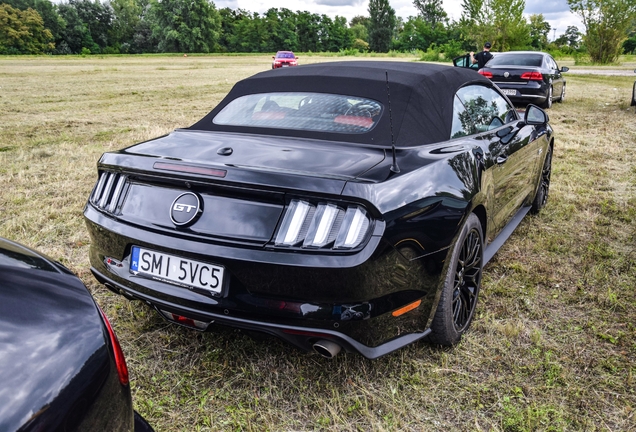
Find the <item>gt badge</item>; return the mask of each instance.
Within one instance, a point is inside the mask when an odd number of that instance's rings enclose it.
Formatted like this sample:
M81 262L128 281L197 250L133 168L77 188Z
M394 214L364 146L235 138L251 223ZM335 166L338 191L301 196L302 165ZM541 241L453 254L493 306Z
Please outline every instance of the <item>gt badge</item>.
M173 202L170 208L170 218L175 225L180 226L185 226L194 222L197 217L202 213L201 201L197 195L191 192L186 192L177 197Z

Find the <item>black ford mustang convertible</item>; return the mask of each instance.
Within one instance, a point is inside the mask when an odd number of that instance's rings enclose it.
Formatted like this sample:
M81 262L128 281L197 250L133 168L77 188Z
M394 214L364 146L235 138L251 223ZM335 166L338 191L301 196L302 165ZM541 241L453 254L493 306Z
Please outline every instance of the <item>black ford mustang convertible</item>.
M529 210L538 211L547 203L554 138L546 113L531 104L521 116L493 83L470 70L429 64L382 62L342 62L310 65L260 73L238 83L217 107L190 128L118 151L104 154L98 164L98 178L84 212L91 239L90 259L93 275L110 290L151 305L167 320L199 330L210 330L214 323L272 334L300 347L332 358L342 349L375 358L425 337L434 344L456 344L472 322L484 266Z

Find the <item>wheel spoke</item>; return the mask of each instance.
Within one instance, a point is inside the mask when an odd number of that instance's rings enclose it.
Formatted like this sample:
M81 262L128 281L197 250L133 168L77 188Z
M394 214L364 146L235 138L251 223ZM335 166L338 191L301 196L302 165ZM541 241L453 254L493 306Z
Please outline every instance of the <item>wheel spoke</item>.
M481 275L482 267L482 247L480 235L477 231L473 229L467 235L461 245L461 248L458 254L458 261L455 270L455 274L453 292L452 309L453 321L457 331L461 331L467 326L475 308Z

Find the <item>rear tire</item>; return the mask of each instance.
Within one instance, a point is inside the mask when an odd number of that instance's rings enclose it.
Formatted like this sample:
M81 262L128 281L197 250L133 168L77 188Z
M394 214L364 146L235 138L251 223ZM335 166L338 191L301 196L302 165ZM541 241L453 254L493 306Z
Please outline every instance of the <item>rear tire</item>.
M540 211L547 203L549 192L551 173L552 149L550 146L548 146L547 153L543 166L540 180L540 184L532 204L531 212L535 214L540 212Z
M566 87L565 82L562 87L562 90L561 95L557 102L562 103L564 102L566 94Z
M541 107L545 109L547 109L551 108L553 100L553 89L551 85L548 90L548 93L546 99L542 105L541 103Z
M472 321L476 307L481 282L483 266L483 236L482 227L479 219L475 214L471 214L462 228L456 243L453 247L444 285L433 321L431 326L432 332L429 336L429 341L435 344L450 346L459 342L462 336L468 329Z

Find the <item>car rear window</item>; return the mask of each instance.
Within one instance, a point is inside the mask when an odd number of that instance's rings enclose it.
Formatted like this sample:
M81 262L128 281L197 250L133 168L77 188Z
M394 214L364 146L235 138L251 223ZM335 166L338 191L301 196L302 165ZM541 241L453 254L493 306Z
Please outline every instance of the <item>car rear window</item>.
M358 97L332 94L297 92L277 92L246 95L232 101L219 112L213 119L213 124L222 125L282 129L353 134L364 133L373 129L379 120L384 107L377 101Z
M518 66L541 67L542 63L543 57L542 55L527 54L499 54L488 62L488 67L497 66Z

